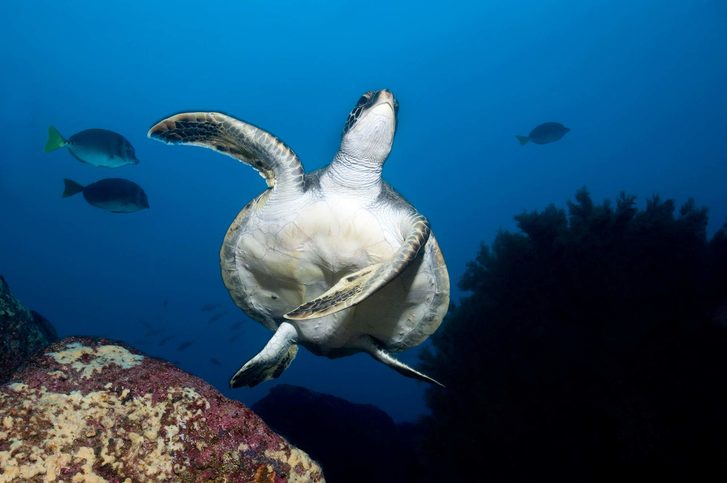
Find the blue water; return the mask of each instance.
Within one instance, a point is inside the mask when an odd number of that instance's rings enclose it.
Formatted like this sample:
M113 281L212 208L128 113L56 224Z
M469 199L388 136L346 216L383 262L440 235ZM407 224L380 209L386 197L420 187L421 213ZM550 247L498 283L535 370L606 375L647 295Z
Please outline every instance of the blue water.
M262 347L271 334L234 307L220 278L217 255L225 231L237 212L266 186L252 169L206 149L167 146L146 139L147 128L165 116L185 110L220 110L253 123L277 135L296 151L308 171L326 165L336 152L343 123L362 91L390 87L400 101L399 130L383 176L431 220L455 283L482 242L490 243L498 230L514 228L513 215L554 203L562 206L584 185L597 201L626 190L643 200L654 193L682 202L691 196L710 210L710 233L727 221L727 55L727 4L719 0L655 0L431 2L350 2L242 0L224 2L12 1L0 2L0 133L0 269L18 298L53 321L61 335L88 334L122 339L149 353L175 361L245 403L252 404L280 381L379 406L398 420L412 420L424 413L423 384L403 377L364 355L330 361L303 351L279 379L251 389L226 390L228 376ZM134 145L141 164L110 170L83 165L62 150L47 155L42 151L50 123L66 135L97 126L120 132ZM81 197L61 199L63 177L86 183L110 176L126 177L145 187L152 209L129 215L115 215L87 205ZM554 144L519 146L514 137L545 121L560 121L573 130ZM231 325L243 320L239 338L230 343ZM201 305L222 303L213 313L201 312ZM415 365L417 349L399 356ZM196 339L186 351L176 351L179 342ZM210 314L228 311L220 320L208 324ZM168 334L178 335L162 347L158 341Z

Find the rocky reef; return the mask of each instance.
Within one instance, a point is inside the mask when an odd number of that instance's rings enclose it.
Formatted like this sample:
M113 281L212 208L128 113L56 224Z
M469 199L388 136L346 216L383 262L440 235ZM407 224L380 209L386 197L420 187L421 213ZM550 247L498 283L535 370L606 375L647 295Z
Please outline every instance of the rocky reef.
M634 197L623 193L614 202L595 203L584 189L564 209L553 206L516 216L518 232L503 231L470 262L459 287L470 293L450 312L442 328L433 336L431 350L423 353L420 369L446 384L447 389L429 387L427 398L432 415L426 419L423 443L426 453L425 481L528 481L556 479L560 481L709 481L726 474L727 388L723 380L727 369L727 318L727 226L707 237L707 211L690 200L678 207L674 201L651 197L639 208Z
M7 381L11 374L26 360L35 353L41 350L51 342L58 338L54 328L46 319L36 312L28 309L19 302L11 293L7 282L0 275L0 335L0 383Z
M227 399L205 382L180 370L169 363L148 357L125 345L104 339L68 338L52 344L22 367L0 390L0 481L219 481L242 482L321 482L323 478L320 467L305 454L273 431L252 411L240 403Z
M416 473L418 468L413 441L418 439L413 424L397 425L388 414L373 405L357 404L331 395L315 392L302 387L281 384L272 388L269 394L253 405L252 409L274 429L295 444L305 448L322 466L329 482L361 483L368 482L393 482L420 481Z

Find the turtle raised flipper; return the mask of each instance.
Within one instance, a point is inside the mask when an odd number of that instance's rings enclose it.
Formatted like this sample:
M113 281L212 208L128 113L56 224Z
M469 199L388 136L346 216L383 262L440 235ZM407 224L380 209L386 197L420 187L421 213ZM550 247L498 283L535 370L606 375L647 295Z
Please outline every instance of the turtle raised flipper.
M291 149L275 136L250 124L218 112L188 112L174 115L159 122L149 130L148 137L172 144L187 144L210 148L234 158L255 168L266 181L269 187L282 186L287 190L301 191L303 182L303 168L299 159Z
M364 300L398 276L416 257L421 249L426 243L431 232L429 224L425 217L417 213L412 215L410 231L403 244L388 262L371 265L342 278L330 289L318 297L301 305L284 316L287 320L308 320L332 314L357 304Z
M264 381L279 377L282 373L291 363L295 357L298 349L296 329L289 323L284 322L278 328L273 336L259 353L243 365L232 377L229 382L231 389L245 386L252 387Z

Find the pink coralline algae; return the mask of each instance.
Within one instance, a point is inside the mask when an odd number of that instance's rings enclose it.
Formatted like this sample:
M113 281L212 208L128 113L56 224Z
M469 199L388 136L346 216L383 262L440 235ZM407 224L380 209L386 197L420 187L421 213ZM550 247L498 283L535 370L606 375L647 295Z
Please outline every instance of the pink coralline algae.
M0 481L79 481L100 482L173 481L268 482L324 482L320 467L303 452L272 431L257 415L240 403L226 398L208 384L166 362L148 357L125 345L104 339L68 338L51 345L12 376L9 382L0 387Z

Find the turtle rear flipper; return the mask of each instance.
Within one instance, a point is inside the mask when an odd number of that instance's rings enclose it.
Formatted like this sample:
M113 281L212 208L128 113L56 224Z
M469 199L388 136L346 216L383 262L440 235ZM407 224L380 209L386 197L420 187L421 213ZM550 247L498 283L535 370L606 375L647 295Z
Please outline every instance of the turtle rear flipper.
M275 136L261 129L222 113L214 112L188 112L174 115L159 122L149 130L148 137L172 144L188 144L209 148L234 158L255 168L265 180L269 187L300 193L303 186L303 168L299 159L291 149Z
M396 359L377 342L369 336L364 336L359 342L359 346L377 360L387 365L403 375L409 377L437 385L443 388L445 387L442 383Z
M295 357L298 349L296 329L289 323L284 322L278 328L273 336L259 353L243 365L232 377L229 382L231 389L245 386L253 387L262 382L279 377L282 373L291 363Z
M390 260L384 263L374 264L341 278L335 285L318 297L301 305L283 317L290 320L308 320L332 314L361 302L399 275L416 257L421 249L426 243L431 232L429 224L425 217L416 213L411 216L409 232L401 246Z

